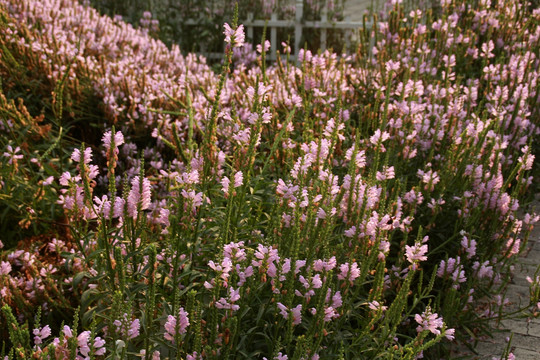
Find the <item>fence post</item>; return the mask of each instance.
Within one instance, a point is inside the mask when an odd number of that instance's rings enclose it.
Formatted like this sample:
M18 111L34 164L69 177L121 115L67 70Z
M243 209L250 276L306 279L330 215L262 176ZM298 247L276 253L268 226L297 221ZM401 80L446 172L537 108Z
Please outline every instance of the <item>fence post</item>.
M271 60L274 60L273 61L277 59L277 27L272 24L270 32L271 53ZM271 22L273 23L278 20L277 19L277 14L274 12L272 12L271 17Z
M297 62L298 60L298 56L300 47L300 43L302 35L302 30L303 8L303 0L296 0L295 13L295 37L294 44L295 58Z
M326 49L327 41L327 30L326 25L328 21L327 1L325 1L321 10L321 22L323 26L321 29L320 44L320 48L323 53Z
M251 11L247 15L247 23L249 24L247 27L247 36L249 40L249 41L253 42L254 41L253 36L253 26L251 25L253 21L254 15Z
M351 44L352 30L350 29L346 29L344 32L345 45L346 51L350 51ZM344 20L347 22L350 20L350 16L346 16Z

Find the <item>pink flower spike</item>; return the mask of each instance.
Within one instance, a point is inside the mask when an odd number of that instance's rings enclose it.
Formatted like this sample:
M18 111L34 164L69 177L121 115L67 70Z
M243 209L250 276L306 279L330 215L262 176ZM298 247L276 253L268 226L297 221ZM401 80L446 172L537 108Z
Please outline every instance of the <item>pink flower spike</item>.
M187 332L187 328L190 324L188 314L181 306L176 317L172 315L168 315L167 321L164 326L166 333L164 334L164 338L174 343L174 340L176 336L184 334Z
M301 323L302 319L301 315L302 305L303 304L300 304L295 307L296 308L291 309L291 312L293 316L293 325L297 325Z
M41 344L43 341L45 339L51 335L51 330L48 324L42 328L38 328L33 330L34 338L34 343L37 345Z
M143 178L141 186L139 176L135 176L132 181L132 186L130 192L128 196L128 202L127 206L128 210L128 214L133 218L137 218L138 205L140 202L140 210L145 210L149 208L151 201L151 187L150 182L147 178Z
M114 139L114 147L115 145L114 153L118 155L118 147L123 144L124 144L124 138L123 134L119 131L115 132ZM103 134L102 140L104 147L108 152L111 146L112 134L112 131L108 131Z
M422 245L420 244L416 244L412 246L405 245L406 251L406 257L408 261L412 264L418 263L418 262L427 260L427 256L425 256L428 250L428 245L426 244Z
M242 186L243 182L243 175L242 171L238 171L234 176L234 187L236 188Z
M245 40L244 27L243 25L239 25L234 31L227 22L224 25L225 42L229 44L232 44L233 47L240 47L244 45Z
M226 194L227 194L229 190L230 180L228 177L224 176L221 180L220 182L222 186L222 191Z
M432 313L430 307L427 307L425 311L421 314L415 314L415 320L419 325L416 330L419 333L423 331L428 330L433 334L438 335L441 333L440 330L444 325L442 317L438 317L438 313Z

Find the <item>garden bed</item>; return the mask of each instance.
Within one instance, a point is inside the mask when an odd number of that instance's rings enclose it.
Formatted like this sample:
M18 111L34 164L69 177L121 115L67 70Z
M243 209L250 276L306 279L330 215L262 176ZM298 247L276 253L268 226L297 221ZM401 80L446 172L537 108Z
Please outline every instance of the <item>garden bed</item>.
M6 358L149 359L403 359L448 357L450 344L489 332L489 320L500 315L498 302L483 303L504 288L516 258L525 247L537 214L517 215L538 188L532 177L540 123L538 102L540 10L516 1L489 2L443 1L437 10L404 12L399 4L372 28L361 31L359 49L353 54L300 52L299 62L265 63L264 45L242 62L232 52L244 45L243 27L234 19L224 27L226 49L220 71L214 72L203 57L183 54L176 45L169 48L142 29L103 15L73 0L0 0L0 148L0 195L3 250L0 256L1 334ZM534 280L528 310L534 311L540 295Z

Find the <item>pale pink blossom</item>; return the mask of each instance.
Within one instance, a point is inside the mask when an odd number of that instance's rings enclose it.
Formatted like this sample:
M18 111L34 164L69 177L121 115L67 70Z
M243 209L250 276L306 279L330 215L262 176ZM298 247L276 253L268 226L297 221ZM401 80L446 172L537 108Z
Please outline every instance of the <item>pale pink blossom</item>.
M232 29L228 23L224 23L224 28L225 42L229 44L232 44L233 47L240 47L244 45L245 40L244 27L243 25L239 25L236 29Z

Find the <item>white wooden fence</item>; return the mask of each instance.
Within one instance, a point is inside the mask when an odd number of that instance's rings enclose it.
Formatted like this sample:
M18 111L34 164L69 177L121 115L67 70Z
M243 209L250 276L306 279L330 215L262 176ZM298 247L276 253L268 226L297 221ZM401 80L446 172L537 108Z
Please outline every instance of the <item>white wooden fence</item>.
M284 28L294 29L294 42L291 57L293 61L297 59L299 51L303 46L301 43L302 35L306 29L320 29L320 46L321 50L326 51L328 30L335 29L343 30L344 39L347 49L350 45L351 39L354 39L355 32L365 24L360 21L350 21L347 16L344 21L338 21L334 22L329 20L326 5L321 10L321 19L318 21L304 21L303 17L304 11L304 0L295 0L295 15L294 20L279 20L276 13L271 14L270 20L254 20L254 13L248 13L248 18L243 21L239 19L239 24L243 24L246 29L247 38L253 40L254 29L266 27L270 34L269 40L271 47L266 59L272 60L276 60L277 56L277 28ZM223 53L211 53L202 54L209 58L214 59L222 58ZM192 20L187 20L186 24L196 25L198 21ZM371 23L366 23L367 28L371 26Z

